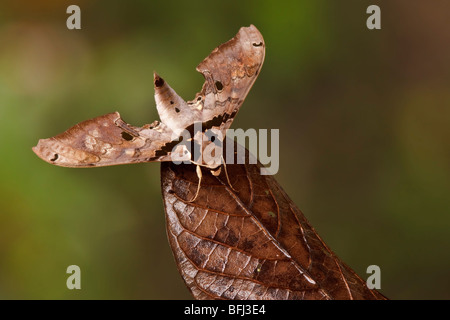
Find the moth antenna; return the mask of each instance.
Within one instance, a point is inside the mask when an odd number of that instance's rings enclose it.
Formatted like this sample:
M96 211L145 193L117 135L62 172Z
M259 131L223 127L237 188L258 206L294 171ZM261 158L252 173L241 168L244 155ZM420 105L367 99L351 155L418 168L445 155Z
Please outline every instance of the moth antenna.
M192 199L188 201L190 203L194 201L195 201L198 196L200 190L202 178L202 173L201 168L198 164L196 167L196 172L199 179L196 193L195 195Z
M155 72L154 75L155 100L158 113L162 122L168 126L173 132L179 133L188 126L201 118L197 112L190 106L168 85L166 81Z

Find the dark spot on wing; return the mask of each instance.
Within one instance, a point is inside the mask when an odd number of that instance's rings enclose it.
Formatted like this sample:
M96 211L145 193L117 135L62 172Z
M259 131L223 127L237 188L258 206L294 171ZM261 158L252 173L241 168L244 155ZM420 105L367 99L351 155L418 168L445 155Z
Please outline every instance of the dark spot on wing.
M121 134L122 138L127 141L131 141L133 138L133 136L128 133L124 131Z

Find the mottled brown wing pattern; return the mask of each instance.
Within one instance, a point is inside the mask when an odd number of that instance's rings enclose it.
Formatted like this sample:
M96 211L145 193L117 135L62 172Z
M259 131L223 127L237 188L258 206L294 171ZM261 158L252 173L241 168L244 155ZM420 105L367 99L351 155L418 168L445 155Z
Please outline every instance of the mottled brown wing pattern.
M154 73L154 84L156 105L161 121L138 128L125 123L117 112L98 117L78 124L59 135L48 139L41 139L33 151L44 160L52 164L69 167L82 167L103 166L152 161L171 161L173 153L177 154L177 159L193 160L191 150L178 144L182 131L188 131L197 144L205 148L209 143L205 137L204 132L213 127L219 128L225 137L225 131L230 125L256 78L264 60L265 48L263 38L255 26L240 28L236 36L213 51L196 69L205 76L205 82L201 90L192 101L186 102L158 75ZM201 125L202 132L192 132L196 123ZM195 163L205 166L209 165L200 161Z
M61 134L51 138L42 140L32 150L44 160L55 165L70 167L84 167L117 165L137 162L156 161L170 161L170 152L158 155L157 150L162 150L171 140L171 131L162 123L155 122L151 125L146 125L140 128L129 125L122 120L118 112L114 112L78 124Z
M201 72L206 80L201 91L191 103L195 103L201 96L203 106L202 121L207 122L216 119L221 119L215 125L221 129L224 137L225 135L225 130L229 128L235 116L255 81L263 64L265 56L265 45L263 37L252 24L249 28L241 28L240 32L232 39L216 48L208 57L197 66L197 71Z

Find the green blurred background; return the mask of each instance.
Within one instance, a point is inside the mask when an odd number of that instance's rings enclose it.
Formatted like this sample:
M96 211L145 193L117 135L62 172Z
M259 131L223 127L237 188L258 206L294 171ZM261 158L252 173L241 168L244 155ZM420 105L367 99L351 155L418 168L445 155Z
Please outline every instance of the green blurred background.
M215 47L233 37L241 26L256 25L265 38L267 48L265 66L233 124L233 128L280 128L280 169L276 177L328 245L363 278L367 278L366 267L373 264L380 265L382 292L391 299L450 299L450 4L447 0L423 1L332 1L156 1L22 1L0 2L0 299L191 299L177 270L166 237L158 163L90 169L70 169L51 166L39 159L31 150L40 138L54 136L80 121L118 110L127 123L141 126L158 118L153 97L152 74L155 69L186 100L192 99L204 81L194 68ZM66 289L66 267L72 264L80 265L82 274L82 290ZM371 4L380 4L382 30L366 29L366 8ZM68 30L66 9L69 4L80 4L82 30Z

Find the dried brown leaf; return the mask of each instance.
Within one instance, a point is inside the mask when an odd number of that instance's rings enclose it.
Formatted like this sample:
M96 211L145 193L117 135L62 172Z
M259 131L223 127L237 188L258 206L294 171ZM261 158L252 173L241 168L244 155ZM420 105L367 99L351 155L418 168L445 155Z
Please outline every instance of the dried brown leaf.
M224 169L217 178L204 168L200 192L195 201L189 202L197 190L198 180L195 165L185 164L161 163L162 191L165 205L168 237L180 272L187 286L196 299L387 299L376 290L369 290L365 282L330 250L308 222L303 214L291 200L272 176L260 174L261 164L228 164L227 169L231 183L236 192L228 185Z

